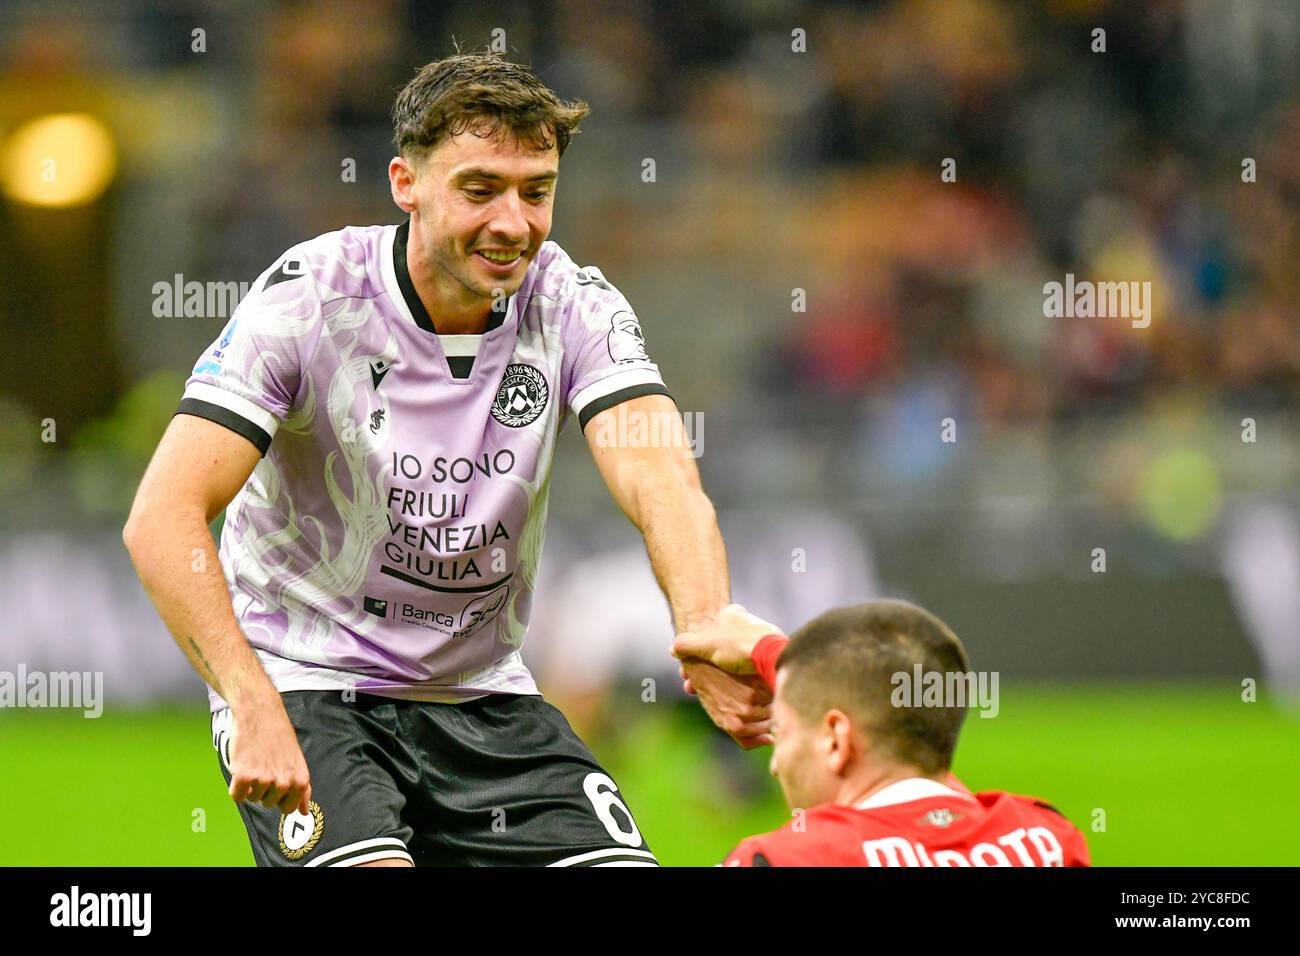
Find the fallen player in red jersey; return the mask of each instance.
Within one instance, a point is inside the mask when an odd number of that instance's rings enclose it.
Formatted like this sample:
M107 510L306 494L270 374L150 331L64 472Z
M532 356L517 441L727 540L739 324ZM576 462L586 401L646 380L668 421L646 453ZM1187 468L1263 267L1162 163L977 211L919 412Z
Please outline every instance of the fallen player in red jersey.
M878 601L826 612L786 638L777 628L732 604L723 609L709 630L678 635L673 654L681 660L702 659L734 674L760 674L773 690L771 773L781 782L793 819L779 830L745 839L726 857L727 866L1088 866L1090 856L1082 833L1050 804L1035 798L998 791L970 793L949 770L968 701L898 694L901 684L919 674L953 675L948 688L963 686L960 678L973 677L962 642L941 620L923 609L901 601Z

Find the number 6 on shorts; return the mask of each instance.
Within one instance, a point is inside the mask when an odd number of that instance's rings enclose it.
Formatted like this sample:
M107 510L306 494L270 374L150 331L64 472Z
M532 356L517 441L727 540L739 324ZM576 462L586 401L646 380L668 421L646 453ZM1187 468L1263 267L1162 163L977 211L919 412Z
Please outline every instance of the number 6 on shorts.
M626 805L619 799L617 786L609 776L603 773L594 772L586 775L583 782L583 789L597 816L606 829L612 839L621 844L632 847L639 847L642 843L641 835ZM611 810L616 807L620 810L631 829L625 831Z

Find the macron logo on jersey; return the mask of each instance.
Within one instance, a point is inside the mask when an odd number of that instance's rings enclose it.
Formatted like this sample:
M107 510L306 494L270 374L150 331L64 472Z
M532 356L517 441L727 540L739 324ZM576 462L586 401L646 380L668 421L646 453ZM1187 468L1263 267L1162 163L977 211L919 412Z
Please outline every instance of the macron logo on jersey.
M306 271L304 263L300 260L294 259L283 262L274 273L269 276L263 287L265 290L279 283L304 275Z

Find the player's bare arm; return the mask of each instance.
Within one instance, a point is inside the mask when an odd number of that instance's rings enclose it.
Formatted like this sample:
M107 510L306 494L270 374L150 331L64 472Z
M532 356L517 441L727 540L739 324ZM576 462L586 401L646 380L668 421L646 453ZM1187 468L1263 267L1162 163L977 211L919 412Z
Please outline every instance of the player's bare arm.
M668 599L677 630L704 628L728 601L729 585L725 551L712 504L703 490L677 407L671 398L660 394L635 398L595 415L584 430L595 462L617 505L643 534L656 578ZM658 431L640 430L660 437L658 441L640 446L620 433L620 423L637 421L654 422Z
M668 396L652 395L636 398L595 415L584 429L594 460L616 503L643 535L654 573L669 602L677 631L706 629L730 597L725 549L712 504L704 492L677 407ZM684 664L691 685L714 722L747 750L769 742L770 694L761 681L731 677L696 659ZM619 422L635 423L639 419L655 426L639 432L659 436L655 443L628 442Z
M142 584L180 648L196 670L230 704L235 723L230 756L233 779L229 793L236 802L246 800L288 812L296 808L305 812L310 796L309 772L281 699L238 626L209 525L246 482L260 458L259 450L247 439L220 425L183 413L172 418L142 480L122 536Z

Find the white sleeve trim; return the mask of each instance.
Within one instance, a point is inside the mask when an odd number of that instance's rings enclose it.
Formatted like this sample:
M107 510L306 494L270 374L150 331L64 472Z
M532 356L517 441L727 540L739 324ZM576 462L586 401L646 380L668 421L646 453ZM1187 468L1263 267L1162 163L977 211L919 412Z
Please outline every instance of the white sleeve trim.
M193 382L186 388L183 397L195 399L217 405L255 424L273 438L279 425L279 419L273 414L253 402L226 389L203 382Z
M651 384L663 385L662 377L655 370L636 368L617 372L600 379L577 392L570 401L570 407L575 415L580 416L584 408L592 402L629 387Z

